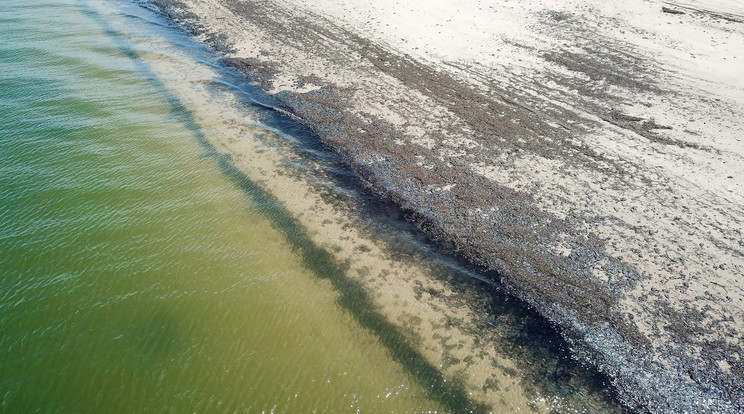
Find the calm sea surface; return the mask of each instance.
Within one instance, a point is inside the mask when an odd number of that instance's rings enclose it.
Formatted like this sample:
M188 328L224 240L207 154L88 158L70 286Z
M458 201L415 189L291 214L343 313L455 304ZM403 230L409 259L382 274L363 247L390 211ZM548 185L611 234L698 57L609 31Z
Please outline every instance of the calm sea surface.
M217 69L208 51L152 12L126 1L4 0L0 6L0 413L101 413L364 412L451 412L475 408L457 395L438 396L438 375L410 345L395 345L396 336L385 332L387 325L369 316L357 305L349 304L349 289L337 280L318 277L318 264L308 263L307 248L295 242L304 230L254 184L229 166L207 142L196 112L169 85L178 84L184 67ZM569 362L565 351L551 351L536 363L565 371L530 389L548 390L561 401L552 410L573 412L587 400L615 409L589 374ZM249 135L283 136L274 126L246 119ZM518 382L534 382L535 370Z

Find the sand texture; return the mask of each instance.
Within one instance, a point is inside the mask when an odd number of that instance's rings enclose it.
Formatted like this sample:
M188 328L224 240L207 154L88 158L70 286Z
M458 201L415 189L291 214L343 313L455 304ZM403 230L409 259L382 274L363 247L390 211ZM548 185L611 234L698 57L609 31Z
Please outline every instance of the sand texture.
M744 143L744 4L731 0L605 2L597 0L539 1L394 1L331 0L302 1L155 0L150 3L224 54L224 63L248 75L342 155L376 191L400 204L423 229L476 263L498 271L505 286L558 326L578 357L591 362L611 378L625 404L636 412L742 412L744 408Z

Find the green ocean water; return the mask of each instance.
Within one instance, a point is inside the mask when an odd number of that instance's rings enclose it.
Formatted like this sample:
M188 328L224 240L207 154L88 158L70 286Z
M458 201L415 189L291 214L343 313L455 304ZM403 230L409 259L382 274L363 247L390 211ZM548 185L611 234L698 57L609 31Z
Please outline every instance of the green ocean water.
M57 412L62 413L209 412L287 412L418 411L438 408L386 353L385 349L337 304L333 288L314 277L271 219L263 213L195 138L193 129L128 51L101 26L100 18L78 1L3 1L0 15L0 276L0 413Z
M245 176L210 143L239 130L246 141L280 140L305 152L289 157L295 165L303 157L326 157L299 126L246 97L238 78L229 77L208 49L155 13L128 0L5 0L0 6L0 413L264 413L391 413L462 412L483 407L469 401L464 388L452 384L423 354L443 344L414 343L402 324L386 319L367 289L345 275L343 266L310 239L307 229L267 191L271 184ZM488 283L463 280L474 276L419 244L405 229L381 225L386 238L398 234L401 261L443 260L430 277L458 281L451 303L490 296L483 319L493 321L471 336L493 342L520 370L506 369L521 387L489 390L504 407L491 407L491 412L515 411L514 393L548 412L611 412L619 409L593 371L574 363L546 323ZM475 367L475 373L504 369L497 367ZM305 171L308 183L322 180ZM259 165L262 153L249 156Z

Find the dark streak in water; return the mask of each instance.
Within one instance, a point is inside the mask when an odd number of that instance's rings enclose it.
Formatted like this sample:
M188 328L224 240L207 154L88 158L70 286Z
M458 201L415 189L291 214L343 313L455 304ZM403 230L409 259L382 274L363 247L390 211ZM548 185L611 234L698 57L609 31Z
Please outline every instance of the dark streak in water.
M98 23L101 28L115 43L123 54L130 58L151 85L167 100L173 114L191 131L198 142L218 163L221 170L252 199L264 214L272 219L277 230L282 232L302 258L303 264L319 278L329 280L340 295L339 304L349 311L360 324L374 333L398 363L424 386L430 397L452 412L488 412L488 407L475 403L468 399L463 386L456 381L448 380L418 352L408 342L403 334L383 316L374 310L374 304L365 292L363 286L346 276L345 267L335 261L329 253L314 244L305 232L302 226L274 197L248 178L229 162L229 157L220 154L207 139L190 112L175 95L169 92L152 71L140 58L136 52L94 11L78 0L78 5L84 12Z

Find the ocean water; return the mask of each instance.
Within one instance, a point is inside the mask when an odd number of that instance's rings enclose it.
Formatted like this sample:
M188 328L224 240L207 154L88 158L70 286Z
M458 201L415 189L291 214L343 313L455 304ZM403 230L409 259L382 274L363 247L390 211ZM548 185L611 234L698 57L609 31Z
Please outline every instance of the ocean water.
M369 259L377 249L365 247L342 261L343 247L327 248L342 238L316 224L341 221L315 204L313 210L292 201L292 194L323 194L363 203L353 190L333 183L333 167L330 153L323 152L309 133L272 107L270 100L219 64L209 50L153 12L128 1L44 0L5 0L0 8L0 399L0 413L124 413L393 412L400 413L485 411L608 412L618 409L600 376L574 362L552 328L483 278L433 251L413 230L382 213L366 219L378 223L361 232L371 240L384 239L398 250L394 259ZM483 361L502 361L502 365L474 366L447 371L439 344L426 338L438 338L450 328L432 323L431 336L424 335L427 317L420 294L406 303L406 286L391 279L383 282L347 274L359 261L367 269L430 260L433 264L411 283L453 286L450 298L483 298L481 330L460 337L460 343L494 341ZM478 397L467 378L493 375L504 376L501 387L493 384ZM441 301L431 308L447 312L452 302ZM450 365L464 359L449 357Z

